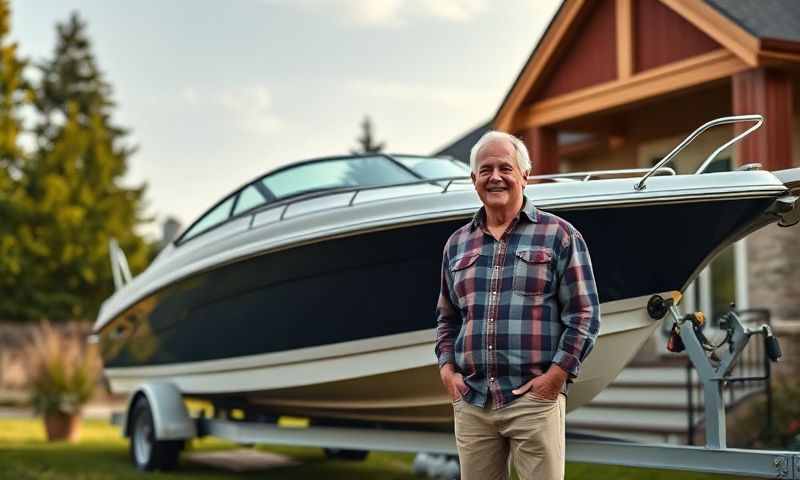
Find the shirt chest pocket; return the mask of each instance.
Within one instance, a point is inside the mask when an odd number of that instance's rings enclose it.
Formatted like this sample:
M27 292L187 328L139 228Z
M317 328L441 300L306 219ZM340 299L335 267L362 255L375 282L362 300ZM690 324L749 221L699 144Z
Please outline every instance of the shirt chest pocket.
M553 253L552 249L544 247L538 247L517 251L514 265L513 280L513 289L514 293L525 296L533 296L540 295L552 292L554 280L553 275L554 273L552 263L553 257Z
M450 262L450 269L453 281L453 289L459 300L463 301L469 297L474 298L477 285L477 278L480 254L480 249L467 252L457 257Z

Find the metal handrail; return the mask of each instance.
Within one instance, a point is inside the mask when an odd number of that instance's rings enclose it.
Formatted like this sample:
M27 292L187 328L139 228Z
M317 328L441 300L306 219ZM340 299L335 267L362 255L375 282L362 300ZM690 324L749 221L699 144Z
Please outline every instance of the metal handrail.
M118 290L132 281L132 276L126 256L115 238L111 238L109 241L109 253L115 290Z
M316 192L304 195L299 195L283 201L274 202L252 211L248 211L247 214L253 214L279 207L285 208L281 215L282 220L286 212L291 205L299 202L335 194L354 193L348 202L348 206L352 206L356 198L361 192L365 191L407 186L430 184L434 186L444 184L440 193L446 193L453 183L464 180L470 180L470 176L451 176L426 179L382 185L345 187ZM533 176L529 176L527 180L550 179L569 179L578 177L585 181L598 177L614 175L637 174L649 171L649 169L635 168L631 169L603 170L591 172L573 172ZM665 167L659 169L655 174L672 175L677 175L673 168Z
M352 206L360 192L390 188L428 184L442 187L441 193L446 193L454 182L470 180L470 176L452 176L426 179L382 185L345 187L315 192L290 198L285 200L271 203L243 214L248 215L254 215L263 211L283 207L279 220L283 220L290 206L296 203L321 197L337 194L349 193L353 194L348 202L348 206ZM631 169L603 170L591 172L573 172L533 176L529 176L527 180L552 179L572 179L578 176L583 182L598 177L614 175L639 174L650 170L638 168ZM665 167L659 169L655 174L674 175L677 173L671 168Z
M629 169L604 170L580 172L571 172L555 174L547 174L543 175L529 176L527 180L533 180L570 179L577 178L584 182L596 177L607 176L631 174L637 174L649 172L652 169L644 168L633 168ZM661 174L668 175L676 175L675 169L664 167L659 169L654 173L657 175Z
M637 191L641 191L646 188L645 181L659 169L671 161L690 143L701 134L710 128L715 126L743 122L756 122L753 126L733 138L712 152L700 166L694 174L701 174L705 169L721 151L737 142L757 129L763 124L764 118L762 115L755 114L753 115L741 115L737 116L723 117L707 122L689 135L660 161L650 169L638 183L633 187Z

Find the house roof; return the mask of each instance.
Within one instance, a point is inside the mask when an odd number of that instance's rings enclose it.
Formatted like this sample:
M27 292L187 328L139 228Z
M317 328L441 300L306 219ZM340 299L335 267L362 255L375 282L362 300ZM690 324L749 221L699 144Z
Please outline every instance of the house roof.
M563 2L496 112L492 123L495 128L502 130L518 129L550 124L569 118L635 101L728 76L748 69L772 65L780 67L800 64L800 0L658 0L720 45L721 49L648 71L624 75L621 68L616 80L573 91L537 102L525 104L531 92L553 62L559 58L559 48L580 25L581 19L586 18L593 5L599 4L594 0L571 0ZM623 42L623 49L618 38L617 54L630 61L632 49ZM625 10L626 2L618 2L616 6L630 17L632 1ZM521 112L527 123L517 121Z
M491 122L486 122L468 132L450 144L433 154L437 156L444 155L450 156L465 163L469 163L470 151L472 147L480 138L483 134L490 130Z
M769 38L790 41L800 41L800 3L794 0L705 0L706 3L725 16L752 35L759 38Z

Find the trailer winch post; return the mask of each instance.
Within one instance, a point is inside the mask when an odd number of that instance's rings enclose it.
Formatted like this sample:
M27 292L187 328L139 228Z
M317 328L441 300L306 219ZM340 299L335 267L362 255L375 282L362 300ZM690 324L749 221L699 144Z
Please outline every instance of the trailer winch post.
M724 318L728 336L721 346L727 345L728 348L720 348L716 351L716 365L712 364L708 352L700 340L701 334L702 317L695 314L681 316L676 306L672 304L669 311L680 327L680 336L690 360L697 372L703 386L706 442L706 448L722 449L726 448L726 432L725 405L723 397L723 387L728 380L738 358L744 350L752 335L757 334L767 334L768 328L761 327L754 329L747 329L733 310L726 313Z

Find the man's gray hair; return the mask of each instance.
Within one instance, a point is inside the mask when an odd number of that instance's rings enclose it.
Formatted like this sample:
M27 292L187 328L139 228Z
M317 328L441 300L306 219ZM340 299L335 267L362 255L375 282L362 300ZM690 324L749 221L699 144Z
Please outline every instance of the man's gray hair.
M505 132L497 131L489 131L484 134L472 148L470 154L470 166L473 173L477 173L477 167L478 153L484 146L493 141L500 140L510 141L515 151L515 159L519 168L523 174L526 172L530 173L531 163L528 151L524 143L518 138Z

